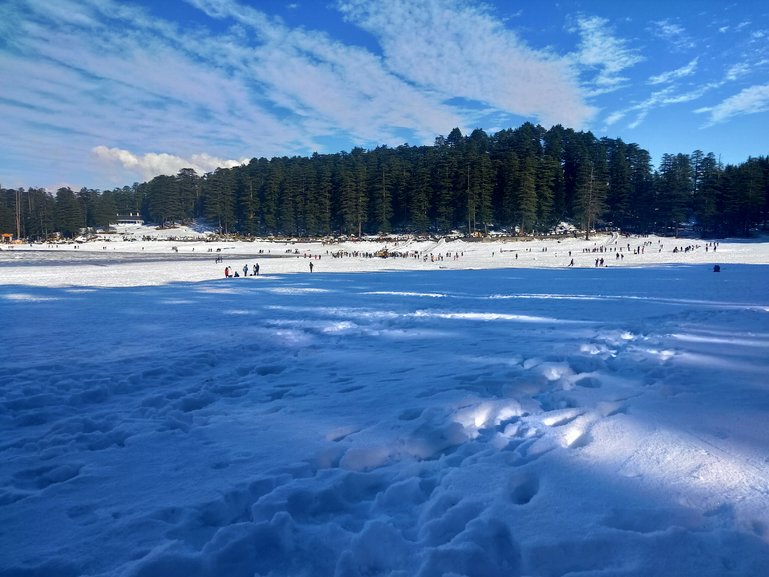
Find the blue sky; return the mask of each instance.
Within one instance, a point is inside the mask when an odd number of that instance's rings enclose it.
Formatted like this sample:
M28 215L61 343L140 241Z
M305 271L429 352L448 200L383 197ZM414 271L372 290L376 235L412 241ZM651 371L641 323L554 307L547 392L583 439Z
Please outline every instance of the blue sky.
M650 151L656 165L663 153L714 152L726 164L769 153L769 8L764 2L668 1L481 2L460 0L327 0L290 2L275 0L3 0L0 13L0 185L110 189L190 167L201 173L245 162L250 158L330 153L364 147L430 144L456 126L466 134L478 127L490 133L531 121L547 128L555 124L636 143Z

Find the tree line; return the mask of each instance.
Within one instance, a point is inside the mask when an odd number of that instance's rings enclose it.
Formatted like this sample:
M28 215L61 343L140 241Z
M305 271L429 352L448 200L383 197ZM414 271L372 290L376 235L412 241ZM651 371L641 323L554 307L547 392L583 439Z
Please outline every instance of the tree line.
M570 222L583 231L611 227L634 233L677 234L682 226L692 227L705 236L746 236L757 228L766 228L769 217L769 157L750 158L739 165L722 165L713 153L665 154L655 170L649 153L637 145L557 126L548 129L529 123L489 135L479 128L464 136L457 127L446 136L438 136L432 146L397 146L302 157L253 158L248 164L198 175L192 168L113 190L59 188L54 195L42 188L0 189L0 230L31 239L45 239L54 231L66 237L74 237L84 228L107 227L118 214L139 213L146 221L165 226L204 218L224 234L301 236L385 234L402 232L444 234L458 229L466 234L484 234L492 230L521 235L549 232L558 222Z

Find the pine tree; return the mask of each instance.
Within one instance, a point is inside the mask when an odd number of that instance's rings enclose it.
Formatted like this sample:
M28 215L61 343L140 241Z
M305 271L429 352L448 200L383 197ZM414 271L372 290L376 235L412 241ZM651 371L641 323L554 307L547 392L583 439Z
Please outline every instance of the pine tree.
M651 158L648 151L642 149L636 144L628 144L627 149L627 156L630 173L630 196L626 223L627 231L646 233L653 229L656 216L654 209L654 184Z
M96 206L96 226L102 227L106 227L115 222L115 218L118 212L115 200L115 194L111 191L104 191L98 198Z
M688 218L691 204L692 178L691 162L688 155L682 154L664 154L660 163L659 176L656 181L657 203L663 226L671 230L677 238L681 226Z
M423 158L417 161L415 172L414 184L408 206L409 221L411 229L420 232L425 232L429 229L430 219L429 215L430 205L430 192L431 188L430 183L430 172L427 160Z
M284 176L284 166L283 159L274 159L269 162L267 173L266 181L263 187L260 202L262 209L262 219L264 232L268 234L275 234L278 230L278 204L280 195L280 191Z
M518 155L510 149L500 163L501 193L500 219L504 226L515 226L516 220L518 201L518 189L520 181Z
M241 232L247 235L256 235L259 231L259 190L260 186L263 181L263 174L260 173L258 160L254 159L248 165L241 167L237 170L237 215L238 227Z
M359 234L361 223L361 203L359 187L359 178L363 169L359 164L359 160L349 155L345 155L337 167L336 184L338 191L338 211L340 223L339 229L345 234L354 235Z
M607 198L607 204L608 220L616 227L625 228L629 221L631 189L630 166L627 156L627 147L622 140L616 140L602 139L609 154L609 168Z
M65 237L71 238L78 235L83 225L83 217L80 205L73 191L68 187L58 188L56 195L55 218L55 225L58 231Z
M295 209L296 200L300 195L300 178L295 163L287 163L285 177L282 182L279 193L278 208L278 230L283 234L294 235L298 234L297 217Z
M434 208L435 227L440 232L447 232L451 230L454 222L454 184L455 160L448 147L443 147L439 153L439 159L436 165L433 188L433 199L432 203Z
M97 205L99 197L99 191L84 187L76 194L80 206L83 219L81 226L85 228L93 228L97 227L96 220Z
M195 218L199 212L200 184L200 179L195 170L191 168L181 168L176 176L181 214L183 221L188 221Z
M719 228L719 206L721 170L712 152L697 163L697 184L693 207L696 220L701 231L708 235L717 235Z
M388 172L385 166L382 164L377 172L378 177L381 170L381 180L375 190L374 197L374 208L375 224L377 232L385 234L391 232L392 204L391 192L390 191L391 184L388 180Z
M527 156L523 161L519 173L516 195L516 203L515 218L522 234L527 234L534 231L536 224L537 203L536 186L536 178L535 157L531 156Z
M564 137L565 129L560 125L554 126L543 135L543 154L553 160L557 167L553 174L553 185L552 189L553 193L552 207L553 221L559 221L564 219L568 216L568 211L566 197L566 188L564 174Z
M605 209L605 205L608 183L608 171L605 148L602 143L596 141L591 133L587 133L584 137L584 146L581 150L582 155L577 167L577 172L575 196L575 211L581 221L585 234L585 238L589 239L590 232L597 227L603 216Z
M324 159L323 163L319 167L317 173L317 182L316 193L313 197L312 201L315 209L316 218L315 219L317 234L329 234L331 231L331 209L332 187L332 174L329 160Z
M553 216L554 202L556 184L561 173L559 164L557 160L546 154L543 156L538 165L536 179L537 213L536 211L537 220L541 225L548 226L555 223Z
M147 210L151 220L162 226L175 223L184 220L180 199L178 182L175 177L165 175L161 175L152 179L147 185Z
M233 232L236 221L235 212L234 175L230 170L218 168L214 172L207 175L205 183L205 192L204 205L206 217L210 222L215 223L221 233L226 234Z

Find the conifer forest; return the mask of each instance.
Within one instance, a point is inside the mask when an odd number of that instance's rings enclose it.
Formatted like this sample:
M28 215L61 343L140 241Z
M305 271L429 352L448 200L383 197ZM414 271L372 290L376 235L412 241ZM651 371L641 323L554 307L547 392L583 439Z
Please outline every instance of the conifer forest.
M77 236L83 228L106 227L120 214L140 214L144 220L162 226L202 219L222 233L249 236L316 236L408 233L441 235L456 231L480 236L491 231L516 235L548 233L559 222L569 222L581 230L618 229L629 233L677 235L683 227L706 237L747 236L769 225L769 157L750 158L738 165L723 165L713 153L664 154L655 168L649 153L638 145L557 126L548 129L527 123L489 135L480 128L465 136L456 127L446 136L437 137L432 146L398 146L298 157L255 158L241 166L198 175L192 168L111 190L61 188L54 192L38 188L0 189L0 230L31 240L43 240L55 231L66 237Z

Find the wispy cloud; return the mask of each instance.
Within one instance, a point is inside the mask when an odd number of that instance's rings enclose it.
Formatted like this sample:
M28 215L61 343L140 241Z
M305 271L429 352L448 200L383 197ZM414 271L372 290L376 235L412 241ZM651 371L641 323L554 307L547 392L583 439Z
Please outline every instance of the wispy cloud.
M2 97L3 129L23 139L28 133L48 143L45 148L62 147L70 156L69 165L108 159L114 168L114 155L92 155L91 150L119 149L146 161L132 164L137 175L148 176L146 168L166 166L148 159L202 155L220 159L306 153L323 149L322 139L341 135L349 146L356 144L402 143L404 129L421 143L464 122L461 112L418 90L386 69L376 56L360 48L345 46L320 33L286 27L282 22L234 2L216 0L192 2L213 16L239 23L225 33L202 26L186 29L152 17L140 8L110 0L59 1L55 3L14 0L3 8L6 24L0 31L8 49L0 55L0 66L15 82L5 84Z
M155 172L191 167L204 173L242 158L336 152L354 147L428 143L458 125L464 132L479 126L488 130L506 128L527 119L547 125L559 123L576 129L593 127L600 106L605 127L621 123L635 128L656 108L691 102L735 80L748 84L767 70L766 32L746 22L730 23L725 33L741 37L731 52L703 45L680 68L664 70L668 60L654 52L659 44L664 44L667 52L694 44L686 30L672 19L654 22L654 34L672 44L661 43L641 46L638 20L615 21L558 8L558 17L548 17L548 33L563 29L565 17L572 33L555 41L544 32L542 42L553 42L548 49L535 48L519 35L534 30L540 13L526 8L517 15L476 0L328 0L321 9L292 1L285 22L261 6L274 6L249 0L185 0L174 3L175 21L162 19L143 2L133 0L0 0L0 181L5 185L46 185L53 182L96 186L83 176L97 175L100 187L153 177ZM761 92L751 89L721 104L699 110L716 121L751 109L744 103ZM45 175L48 182L25 182L24 175ZM354 32L356 43L345 43L344 34ZM310 20L316 9L326 20Z
M699 56L682 67L650 78L648 84L655 86L667 84L664 88L654 90L648 97L625 108L610 113L604 120L605 126L610 126L627 117L633 118L627 125L631 130L641 125L653 110L673 105L688 103L698 100L714 90L722 87L728 83L747 75L751 72L751 67L745 64L739 63L731 66L720 80L714 80L696 85L694 88L681 86L677 81L692 76L698 71ZM715 109L713 108L702 108L694 112L708 112Z
M617 111L608 115L604 122L606 126L611 126L615 124L619 121L626 116L626 111Z
M42 141L41 151L54 148L67 151L70 166L92 162L91 151L95 146L118 147L139 154L168 152L182 156L205 154L217 150L236 157L281 146L297 149L308 142L288 123L279 122L253 95L248 77L239 76L216 53L214 38L199 30L183 31L168 23L152 19L144 11L108 0L44 3L15 0L5 13L14 19L15 33L2 39L8 41L9 50L2 53L0 66L16 80L4 86L5 126L13 134Z
M695 112L703 114L707 114L709 118L708 123L709 126L724 122L736 116L740 116L759 113L769 111L769 84L762 84L749 87L730 97L715 106L698 108Z
M589 69L598 70L593 82L596 89L594 93L604 93L618 89L627 82L628 78L621 73L646 59L638 51L628 46L628 42L616 36L606 19L598 17L580 17L577 21L577 29L581 36L581 40L575 58L580 65Z
M678 51L683 51L696 47L695 43L692 38L681 25L677 24L666 19L652 22L651 33L668 42L671 47Z
M259 83L261 93L277 108L292 115L306 132L320 136L344 132L362 144L388 142L401 128L408 128L421 140L429 140L452 127L463 123L461 112L445 104L435 95L417 89L385 68L379 57L359 47L345 45L320 32L288 28L280 21L268 18L258 11L230 0L189 0L196 6L212 16L234 20L258 36L256 47L238 46L231 59L245 75Z
M750 66L744 63L738 63L731 66L727 72L725 78L726 81L733 81L738 79L749 74L751 70Z
M138 5L114 0L8 0L0 6L0 70L15 81L4 84L0 99L1 133L15 138L0 142L0 156L19 158L24 150L30 166L41 154L60 160L50 163L51 181L72 181L72 167L101 167L100 173L120 182L153 176L152 171L177 170L193 158L232 159L339 151L357 145L425 144L457 125L464 130L516 116L548 124L583 128L595 114L579 81L579 67L571 58L528 47L487 8L467 0L396 0L386 3L342 0L335 6L348 22L370 33L382 51L342 43L323 32L304 27L294 27L239 0L189 0L178 11L190 10L186 26L157 17ZM0 179L17 181L14 171L0 167ZM617 71L616 65L604 65L605 70Z
M579 127L592 117L594 110L587 104L578 84L575 70L566 59L527 47L519 38L477 4L458 0L427 0L417 3L407 0L394 0L384 3L355 0L342 0L337 4L349 21L371 33L378 40L384 55L384 64L390 72L423 91L433 92L444 101L457 97L479 102L506 112L540 120L544 124L561 123Z
M654 85L661 84L666 84L679 79L693 75L697 71L698 58L695 58L686 65L677 69L659 74L650 78L648 83Z
M644 100L631 105L624 109L616 111L608 115L604 122L609 126L628 116L634 119L626 125L631 129L636 128L642 124L649 114L655 109L694 101L700 98L709 91L717 86L713 84L705 84L691 90L681 90L673 86L669 86L653 92Z

